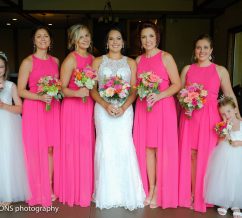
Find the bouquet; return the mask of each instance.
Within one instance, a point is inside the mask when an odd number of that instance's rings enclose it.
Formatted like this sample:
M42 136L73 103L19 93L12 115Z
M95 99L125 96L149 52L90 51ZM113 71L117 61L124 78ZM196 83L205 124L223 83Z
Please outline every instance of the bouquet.
M45 76L40 78L37 84L38 88L37 92L39 95L43 95L46 94L53 97L57 100L58 100L62 99L63 95L61 91L61 84L60 80L56 77L49 76ZM48 111L51 109L51 105L48 103L46 103L46 111Z
M130 88L130 84L127 82L123 80L121 76L115 75L117 76L112 76L104 79L103 83L100 85L99 90L100 96L106 100L108 102L118 107L119 106L123 104L126 100L129 94Z
M219 137L224 138L229 135L232 128L232 125L230 123L223 121L220 122L215 125L215 128L214 128Z
M80 70L78 68L74 70L74 83L79 87L85 87L90 90L93 89L94 85L95 85L95 81L97 77L96 73L89 67L85 67L87 68ZM86 96L82 98L84 104L86 101Z
M158 76L152 72L148 71L150 72L146 72L139 75L137 85L136 84L137 93L139 96L140 100L142 100L150 94L153 93L159 94L160 93L159 88L158 90L160 84L162 81L162 79ZM147 111L151 111L152 110L152 106L147 103Z
M195 83L188 85L185 88L181 89L179 93L178 94L178 100L181 106L185 111L185 115L189 118L193 117L192 116L193 111L196 110L201 109L204 105L206 101L206 98L208 94L206 90L203 89L203 85Z

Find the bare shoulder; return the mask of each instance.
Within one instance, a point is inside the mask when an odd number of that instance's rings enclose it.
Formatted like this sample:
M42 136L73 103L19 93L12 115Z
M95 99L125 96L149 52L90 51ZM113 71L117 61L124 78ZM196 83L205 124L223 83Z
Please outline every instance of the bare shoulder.
M182 72L185 72L186 73L189 69L191 65L187 65L183 67Z
M103 56L101 56L94 58L93 63L93 64L100 65L101 61L102 63Z
M141 55L136 58L136 63L138 64L140 62L141 56Z
M62 64L62 65L65 64L75 65L76 63L75 57L72 52L68 54L64 60Z
M216 64L216 70L219 72L217 73L224 74L228 73L227 69L223 66L219 65Z
M59 59L56 57L52 56L55 62L59 65Z
M161 53L163 61L168 62L172 60L173 60L173 56L169 53L165 51L162 51L162 55Z
M32 69L32 65L33 61L32 55L27 56L25 59L24 58L21 64L21 68L28 69Z
M136 65L136 64L135 60L129 57L127 57L127 60L128 64L132 65Z

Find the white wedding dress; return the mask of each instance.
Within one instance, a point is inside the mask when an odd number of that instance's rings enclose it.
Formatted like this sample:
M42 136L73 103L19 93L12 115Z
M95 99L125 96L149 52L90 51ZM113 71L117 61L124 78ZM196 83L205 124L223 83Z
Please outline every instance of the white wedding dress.
M133 116L133 111L132 104L121 117L111 117L102 106L96 103L95 108L96 141L95 154L95 188L94 199L96 203L96 207L103 209L104 208L123 207L130 210L144 207L143 203L145 198L145 194L142 183L134 145L132 136ZM130 83L131 73L126 56L119 60L114 60L110 59L106 56L104 56L98 72L98 80L99 84L103 81L104 77L108 77L117 75L122 76L123 79Z
M27 177L25 165L24 154L22 140L21 115L16 114L12 113L2 109L0 109L0 202L11 202L24 201L28 199L29 193ZM12 89L13 83L9 81L5 81L4 85L4 89L0 91L0 100L7 104L12 105Z

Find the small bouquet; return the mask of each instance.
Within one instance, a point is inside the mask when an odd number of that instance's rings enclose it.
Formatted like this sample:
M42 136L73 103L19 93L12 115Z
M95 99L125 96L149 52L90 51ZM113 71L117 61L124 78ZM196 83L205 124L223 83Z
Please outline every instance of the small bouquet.
M147 72L140 74L138 78L137 85L136 84L137 93L139 96L140 100L142 100L150 94L153 93L159 94L160 93L159 88L158 90L160 84L162 81L162 79L158 76L152 72ZM147 111L151 111L152 110L152 106L147 103Z
M232 125L230 123L223 121L220 122L215 125L215 128L214 128L219 137L224 138L229 135L232 128Z
M178 100L181 106L185 111L185 115L189 118L193 117L192 116L193 111L196 110L201 109L204 105L206 101L206 98L208 94L206 90L203 89L203 85L195 83L188 85L184 88L179 91L177 98L178 96Z
M80 70L78 68L74 70L74 83L79 87L85 87L90 90L93 89L94 85L95 85L95 81L97 77L96 73L89 67L85 67L87 68ZM82 98L84 104L86 101L86 96Z
M126 100L129 94L130 88L130 84L127 82L123 80L121 76L115 75L117 76L112 76L104 79L103 83L100 85L99 90L100 96L106 100L108 102L118 107L119 106L123 104Z
M39 95L43 95L46 94L53 97L57 100L58 100L62 99L63 95L61 91L61 84L60 80L56 77L49 76L45 76L40 78L37 84L38 88L37 92ZM48 102L46 105L46 111L49 111L51 108L51 106Z

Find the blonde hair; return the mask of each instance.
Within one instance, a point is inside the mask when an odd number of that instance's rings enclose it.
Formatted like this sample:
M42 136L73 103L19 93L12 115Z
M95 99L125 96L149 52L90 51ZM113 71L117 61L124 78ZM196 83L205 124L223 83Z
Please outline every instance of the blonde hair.
M221 107L229 105L233 108L236 108L236 105L232 97L227 96L223 96L219 99L218 104L218 106Z
M89 28L86 26L81 24L77 24L72 26L68 29L68 49L71 50L75 50L76 43L80 38L80 30L86 29L89 33L91 35Z

